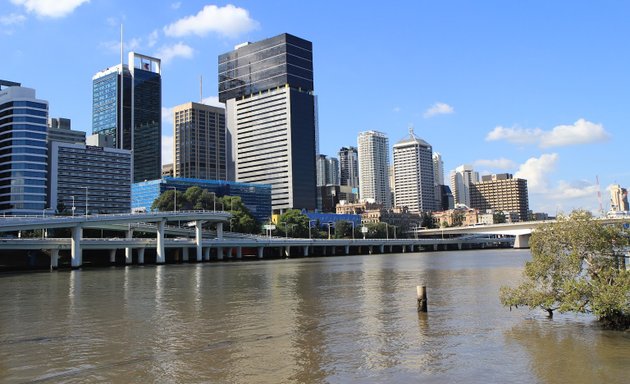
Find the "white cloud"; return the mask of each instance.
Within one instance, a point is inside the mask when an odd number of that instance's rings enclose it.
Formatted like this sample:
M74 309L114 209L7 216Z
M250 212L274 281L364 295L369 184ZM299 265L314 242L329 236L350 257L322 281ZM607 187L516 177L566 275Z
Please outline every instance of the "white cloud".
M218 96L210 96L202 99L202 104L223 108L225 108L225 104L220 102L218 98Z
M486 137L486 141L492 141L505 140L514 144L537 144L541 148L557 147L592 143L604 141L610 139L610 134L604 130L603 125L590 122L584 119L579 119L572 125L559 125L548 131L541 130L540 128L526 129L518 127L507 128L498 126L488 133Z
M580 144L584 144L605 141L611 137L604 129L602 124L595 124L584 119L580 119L572 125L560 125L553 128L550 132L546 132L543 137L540 144L542 148L557 146L564 146Z
M396 107L393 108L393 112L398 113L402 111L401 107L396 106Z
M165 27L164 31L167 36L179 37L193 35L204 36L211 32L228 37L236 37L241 34L251 31L257 27L258 23L250 17L249 12L245 9L229 4L223 7L218 7L215 5L207 5L199 12L195 15L185 17Z
M26 16L19 14L15 13L11 13L11 14L0 16L0 25L7 26L18 25L23 24L26 19Z
M23 6L28 12L37 14L38 16L56 18L64 17L71 13L78 7L84 3L89 2L89 0L10 0L14 4Z
M161 110L161 115L163 128L166 124L172 126L174 113L173 112L173 108L171 107L162 107Z
M423 117L426 118L432 117L436 115L446 114L450 114L454 113L454 108L446 103L438 102L434 104L429 108L429 109L424 112Z
M543 131L537 128L533 129L525 129L518 127L509 128L498 126L486 135L486 141L492 141L505 140L514 144L533 144L539 141L543 133Z
M162 165L169 164L173 162L173 149L174 147L173 136L165 135L163 133L162 138Z
M155 55L156 57L161 59L163 63L167 63L173 59L177 57L192 58L194 53L193 49L189 46L181 42L171 45L165 45L159 48Z
M505 170L514 169L516 166L515 162L509 159L503 158L497 159L481 159L474 162L474 167L485 167Z
M157 29L150 33L147 39L147 43L148 47L153 47L157 43L159 34Z
M171 4L171 8L175 10L180 8L181 6L181 2L176 2Z
M527 180L528 184L528 190L531 192L548 192L548 184L547 175L554 170L554 169L559 157L556 153L544 154L537 158L534 157L527 160L525 163L521 164L514 176L516 178L522 178Z
M126 51L135 51L139 49L142 45L142 39L140 38L133 38L126 43L125 43L124 47Z

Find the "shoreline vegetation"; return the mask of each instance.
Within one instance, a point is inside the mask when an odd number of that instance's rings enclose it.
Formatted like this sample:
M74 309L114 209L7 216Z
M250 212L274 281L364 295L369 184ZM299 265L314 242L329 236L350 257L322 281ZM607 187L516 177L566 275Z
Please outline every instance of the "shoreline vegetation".
M527 306L531 309L538 308L545 310L550 318L556 310L561 313L569 312L593 314L604 328L619 330L630 330L630 273L625 264L625 256L630 246L630 231L620 224L605 225L595 220L588 211L575 211L567 216L559 216L556 222L542 225L533 232L530 241L532 260L526 263L520 284L514 287L504 286L500 288L500 298L502 305L509 307Z

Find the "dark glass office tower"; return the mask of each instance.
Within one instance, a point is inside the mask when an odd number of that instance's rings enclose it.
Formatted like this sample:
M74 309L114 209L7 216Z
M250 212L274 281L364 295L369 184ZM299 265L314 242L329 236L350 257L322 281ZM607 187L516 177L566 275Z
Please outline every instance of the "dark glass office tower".
M134 182L157 179L161 177L161 83L160 60L155 58L130 52L129 56L128 65L118 65L97 73L93 78L93 133L113 136L116 148L133 150L133 178Z
M258 42L241 44L232 51L219 56L219 100L226 103L227 142L228 156L228 178L241 182L272 184L272 206L275 213L291 208L315 209L316 205L316 116L313 80L312 43L287 33Z

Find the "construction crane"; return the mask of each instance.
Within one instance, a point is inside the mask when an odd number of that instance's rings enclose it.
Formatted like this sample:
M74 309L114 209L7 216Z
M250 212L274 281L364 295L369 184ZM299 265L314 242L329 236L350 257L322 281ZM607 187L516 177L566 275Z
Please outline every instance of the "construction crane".
M602 199L601 190L598 175L596 175L596 179L597 193L599 205L599 210L601 217L604 217L604 213Z

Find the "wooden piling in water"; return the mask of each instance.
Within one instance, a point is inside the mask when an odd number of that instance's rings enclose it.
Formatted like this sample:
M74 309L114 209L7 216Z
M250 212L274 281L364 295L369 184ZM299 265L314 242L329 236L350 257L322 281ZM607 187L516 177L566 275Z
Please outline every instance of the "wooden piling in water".
M427 312L427 300L426 287L424 286L417 286L417 306L418 312Z

